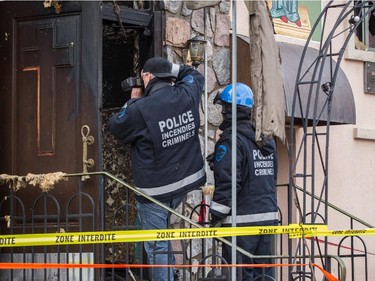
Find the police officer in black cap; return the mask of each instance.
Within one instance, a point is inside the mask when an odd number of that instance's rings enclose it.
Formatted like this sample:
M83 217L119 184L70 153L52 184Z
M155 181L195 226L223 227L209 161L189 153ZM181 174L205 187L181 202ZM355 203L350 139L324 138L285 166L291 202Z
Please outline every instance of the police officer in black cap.
M150 58L144 65L141 75L145 87L144 91L140 88L132 88L131 98L123 107L120 112L112 117L109 123L111 133L124 144L131 143L131 157L134 181L135 187L140 191L158 200L163 204L174 209L181 203L188 192L197 189L206 182L206 177L198 132L200 124L199 111L199 106L205 78L196 70L191 67L171 63L163 58ZM164 229L168 227L167 223L169 215L165 209L137 194L137 206L143 229ZM160 254L156 252L168 252L168 241L150 241L144 243L150 264L174 264L174 255ZM157 281L174 280L173 271L168 268L153 268L152 280Z

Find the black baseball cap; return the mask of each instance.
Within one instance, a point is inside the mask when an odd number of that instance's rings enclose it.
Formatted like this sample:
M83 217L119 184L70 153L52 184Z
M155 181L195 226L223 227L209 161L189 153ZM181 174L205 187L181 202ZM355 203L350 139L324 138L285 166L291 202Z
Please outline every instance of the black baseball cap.
M172 63L170 63L167 59L160 57L155 57L147 60L143 68L143 72L149 72L153 74L155 76L160 78L173 77L175 76L171 74L172 70Z

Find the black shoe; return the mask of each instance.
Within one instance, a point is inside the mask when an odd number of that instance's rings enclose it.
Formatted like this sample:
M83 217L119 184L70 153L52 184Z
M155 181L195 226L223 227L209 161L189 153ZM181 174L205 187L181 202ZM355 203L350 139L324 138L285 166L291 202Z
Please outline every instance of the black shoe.
M173 270L174 274L174 280L177 281L181 280L181 273L179 269L175 269Z

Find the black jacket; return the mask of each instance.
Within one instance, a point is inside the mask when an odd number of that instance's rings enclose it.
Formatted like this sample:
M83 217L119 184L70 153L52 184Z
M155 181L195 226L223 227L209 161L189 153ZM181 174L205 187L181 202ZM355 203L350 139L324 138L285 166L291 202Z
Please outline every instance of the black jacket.
M277 175L277 162L276 145L273 139L263 143L263 147L259 147L255 141L255 133L251 125L249 120L238 120L237 125L237 177L236 181L237 197L237 212L236 221L237 225L273 225L277 224L278 215L276 185ZM232 155L231 150L232 144L231 122L224 121L220 128L224 130L215 146L215 150L213 166L215 183L215 189L210 208L211 215L217 219L221 219L223 225L231 225L232 221L231 210L231 167Z
M143 98L129 100L118 114L111 117L109 124L111 133L124 144L131 143L131 157L134 181L136 188L160 201L166 201L184 194L203 185L206 180L204 165L198 133L200 123L199 116L199 105L205 78L197 71L190 67L181 66L175 86L156 77L150 81L145 90L145 94ZM141 202L148 202L142 197L137 195L137 200Z

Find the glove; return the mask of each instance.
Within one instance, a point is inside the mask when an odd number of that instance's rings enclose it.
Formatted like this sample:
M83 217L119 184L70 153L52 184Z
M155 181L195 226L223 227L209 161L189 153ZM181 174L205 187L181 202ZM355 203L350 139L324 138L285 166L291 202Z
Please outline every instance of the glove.
M213 171L214 167L214 153L209 154L206 158L206 162L207 161L211 171Z
M172 77L177 78L179 73L180 67L180 65L178 64L172 63L171 72Z
M258 147L262 148L263 147L267 145L271 138L269 138L265 135L262 132L260 136L260 141L257 141Z
M222 219L219 218L212 214L211 213L210 227L220 227L222 224Z

